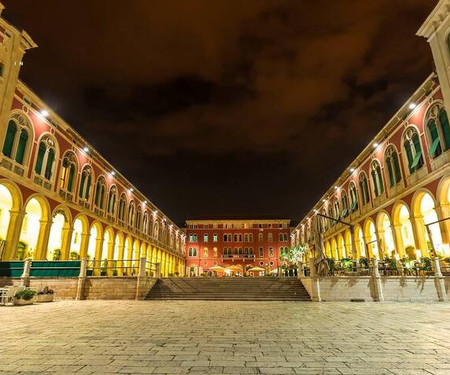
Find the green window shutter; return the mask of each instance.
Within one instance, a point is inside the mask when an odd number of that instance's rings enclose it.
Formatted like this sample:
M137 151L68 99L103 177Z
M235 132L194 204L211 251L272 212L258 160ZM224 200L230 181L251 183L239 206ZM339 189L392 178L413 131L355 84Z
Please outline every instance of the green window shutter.
M98 207L99 197L99 189L100 187L98 182L96 185L94 200L95 205Z
M107 208L107 212L109 213L111 212L110 207L111 209L111 202L112 198L111 189L109 195L108 199Z
M26 130L22 129L20 134L19 141L16 154L16 159L15 157L16 162L23 165L23 162L26 148L28 141L28 134Z
M420 144L420 140L418 134L414 134L412 138L414 144L414 148L416 152L416 158L418 154L420 155L416 164L417 169L421 168L422 167L424 162L423 160L421 148ZM414 162L413 163L414 165Z
M8 127L6 132L5 139L3 147L3 154L8 157L11 157L12 151L13 146L17 130L17 126L15 122L16 121L11 120L8 124Z
M45 178L49 180L51 179L52 175L52 169L55 157L55 153L53 149L51 148L50 147L48 154L47 162L45 170Z
M387 158L386 163L388 169L388 173L389 179L390 187L393 187L395 184L394 176L393 171L392 164L392 160L391 158Z
M82 198L83 198L83 191L86 179L86 173L84 172L82 172L81 180L80 184L79 193L79 197Z
M372 170L371 175L372 173L372 178L374 186L375 194L375 195L377 198L379 194L378 193L378 186L377 181L376 174L374 170Z
M431 144L429 152L430 157L435 157L439 156L442 152L442 148L440 146L438 131L436 124L436 123L433 118L428 122L427 126L430 133L431 139Z
M39 145L38 153L35 168L35 172L40 175L42 172L43 161L46 150L46 147L44 143L42 141Z
M411 168L413 171L415 167L418 166L420 161L422 157L421 151L419 151L415 156L415 157L412 164L410 168Z
M435 138L430 147L429 152L430 157L436 157L440 155L442 153L436 149L440 148L440 142L439 138Z
M392 155L394 171L395 171L395 175L396 181L394 182L399 183L401 180L401 171L399 162L398 155L395 151Z
M92 176L89 174L87 177L87 183L85 197L86 200L89 200L90 196L90 192L92 183Z
M410 173L413 173L414 171L414 167L412 167L413 162L414 160L412 154L411 146L409 142L410 141L406 141L404 145L407 156L409 169Z
M70 164L69 170L69 174L67 187L68 191L72 192L73 183L75 172L75 166L72 164Z
M104 200L105 186L103 185L101 186L100 197L100 208L103 209L104 207Z
M378 177L379 187L380 193L381 195L384 191L384 185L381 170L381 168L378 164L376 168L376 173Z
M445 145L446 149L450 149L450 126L447 114L445 110L441 110L439 114L439 119L441 124L442 130L444 137Z

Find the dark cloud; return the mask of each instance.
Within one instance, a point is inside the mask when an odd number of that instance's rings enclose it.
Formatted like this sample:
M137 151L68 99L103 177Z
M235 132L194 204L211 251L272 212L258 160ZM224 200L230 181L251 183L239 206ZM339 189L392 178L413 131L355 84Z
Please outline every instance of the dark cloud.
M148 0L63 2L46 0L6 1L6 18L25 27L41 47L27 54L22 78L144 191L180 222L187 216L205 213L270 214L298 219L337 176L342 168L355 156L432 70L431 54L426 41L414 36L415 32L435 4L435 0L377 1L332 1L192 0L152 1Z

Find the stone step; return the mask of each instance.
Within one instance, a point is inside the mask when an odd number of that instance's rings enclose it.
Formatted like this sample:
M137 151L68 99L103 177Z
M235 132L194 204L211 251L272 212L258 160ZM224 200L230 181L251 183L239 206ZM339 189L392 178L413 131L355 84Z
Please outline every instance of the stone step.
M300 280L293 278L165 278L158 280L145 299L178 300L241 300L245 301L256 300L276 300L309 301L310 297Z

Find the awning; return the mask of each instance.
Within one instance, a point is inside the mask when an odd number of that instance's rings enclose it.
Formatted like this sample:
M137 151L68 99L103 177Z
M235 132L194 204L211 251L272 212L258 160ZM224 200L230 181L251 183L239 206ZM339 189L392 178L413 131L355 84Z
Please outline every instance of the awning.
M249 272L258 272L265 271L265 269L260 267L254 267L246 271Z
M211 271L224 271L225 268L217 265L215 266L214 266L208 269Z

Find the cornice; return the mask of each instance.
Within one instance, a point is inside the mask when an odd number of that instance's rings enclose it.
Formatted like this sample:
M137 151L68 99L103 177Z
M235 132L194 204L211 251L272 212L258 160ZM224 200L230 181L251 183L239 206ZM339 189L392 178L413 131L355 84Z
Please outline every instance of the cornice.
M439 28L450 12L450 0L440 0L438 4L424 22L417 32L416 35L424 37L428 39L433 35L435 31Z

